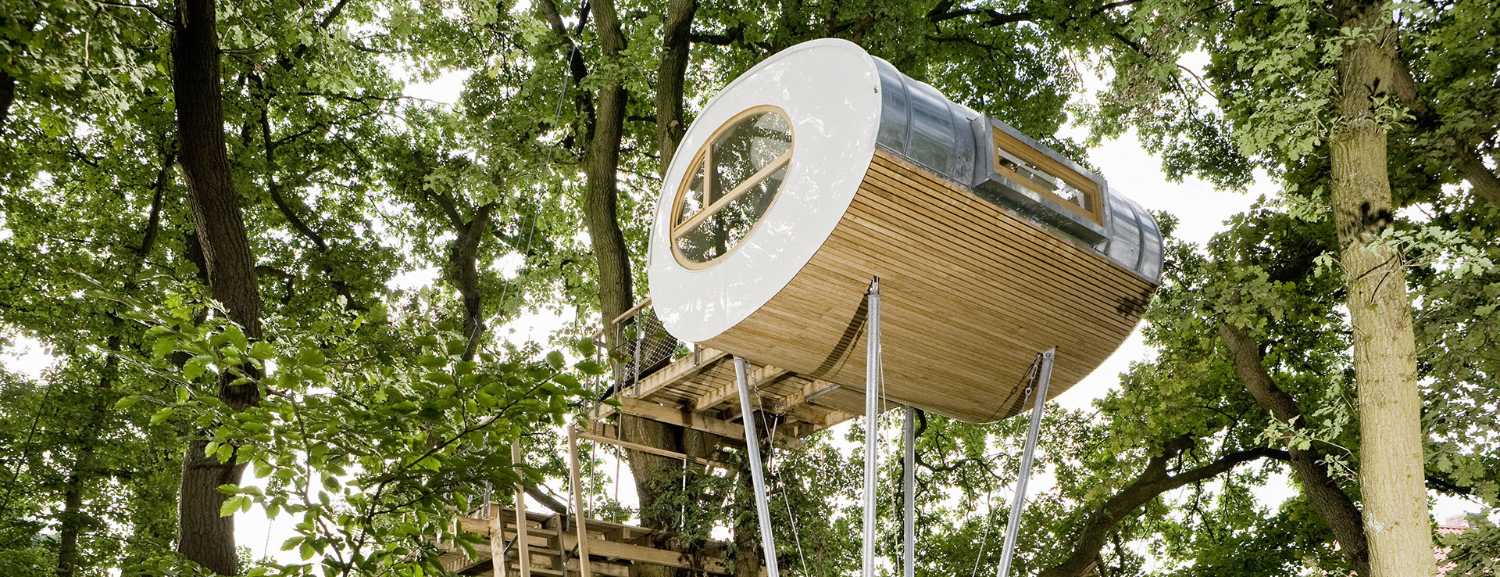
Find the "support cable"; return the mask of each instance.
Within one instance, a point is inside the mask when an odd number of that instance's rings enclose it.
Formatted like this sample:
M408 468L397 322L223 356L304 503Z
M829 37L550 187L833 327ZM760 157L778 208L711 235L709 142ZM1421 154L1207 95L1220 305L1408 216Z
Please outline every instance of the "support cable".
M780 472L780 467L778 463L774 470L770 471L775 480L786 510L798 556L799 565L803 575L810 575L806 564L805 555L800 540L800 532L795 515L792 510L787 489ZM773 456L772 463L778 462L774 459L777 430L782 419L778 418L774 422L767 424L765 415L766 411L762 410L758 413L763 427L769 431L768 445ZM759 406L764 407L764 401L758 386L754 392Z
M990 522L990 516L993 515L993 487L987 489L985 502L987 510L983 518L984 524L984 531L980 539L979 548L971 574L971 577L977 577L977 571L983 559L989 533L993 523Z

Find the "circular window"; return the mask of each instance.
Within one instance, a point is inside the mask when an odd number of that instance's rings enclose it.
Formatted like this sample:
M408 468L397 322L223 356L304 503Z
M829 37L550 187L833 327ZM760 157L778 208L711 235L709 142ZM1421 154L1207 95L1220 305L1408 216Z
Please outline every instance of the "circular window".
M780 109L772 107L756 107L736 115L717 130L696 154L675 199L671 235L672 252L683 266L700 267L726 255L750 232L778 193L791 159L793 138L790 120Z

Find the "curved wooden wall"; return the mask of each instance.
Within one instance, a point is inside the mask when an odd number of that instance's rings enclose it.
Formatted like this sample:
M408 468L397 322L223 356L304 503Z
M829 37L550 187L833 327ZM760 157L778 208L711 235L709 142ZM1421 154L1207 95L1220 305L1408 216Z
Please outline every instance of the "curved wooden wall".
M1156 286L1091 249L974 195L971 191L878 148L856 196L830 238L787 286L743 322L708 341L706 345L863 392L865 363L864 293L872 275L881 277L885 394L889 399L971 422L991 421L1021 412L1025 374L1036 353L1051 346L1058 347L1051 396L1067 390L1103 362L1131 332Z

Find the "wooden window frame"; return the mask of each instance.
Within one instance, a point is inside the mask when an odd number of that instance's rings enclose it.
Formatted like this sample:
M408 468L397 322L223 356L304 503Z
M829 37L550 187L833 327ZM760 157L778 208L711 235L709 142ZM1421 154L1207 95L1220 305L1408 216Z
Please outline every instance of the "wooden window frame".
M670 222L669 241L673 255L682 266L689 268L704 268L731 254L741 243L737 243L722 254L704 261L693 260L683 255L678 247L677 241L704 221L721 211L731 202L738 199L776 172L788 166L796 146L795 130L790 118L781 108L769 105L762 105L749 108L734 115L714 131L695 154L678 187L673 203ZM713 180L709 171L713 163L712 148L728 130L747 118L764 113L778 114L786 122L789 137L787 149L779 155L747 177L722 196L714 200L686 219L682 219L682 214L689 189L695 177L701 172L704 178L703 189L704 201L713 197ZM762 218L757 218L745 235L747 238L759 226ZM782 184L772 191L772 205L780 197Z
M997 127L992 127L992 140L996 151L992 158L992 165L996 173L1058 205L1066 210L1102 226L1103 198L1097 182ZM1081 206L1058 195L1054 192L1035 185L1032 180L1003 165L1000 161L1002 151L1079 190L1084 196L1086 206Z

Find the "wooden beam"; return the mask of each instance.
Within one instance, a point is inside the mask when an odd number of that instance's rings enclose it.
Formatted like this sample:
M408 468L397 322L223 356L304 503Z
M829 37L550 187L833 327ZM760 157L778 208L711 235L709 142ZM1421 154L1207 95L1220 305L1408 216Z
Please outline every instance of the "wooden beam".
M524 487L521 482L523 456L518 441L512 441L510 448L513 469L518 477L518 481L515 485L514 490L516 525L517 536L519 573L520 577L531 577L530 548L528 531L529 525L526 512L525 493ZM504 566L503 562L499 565Z
M733 567L721 557L702 555L698 561L702 562L697 566L682 552L606 540L597 540L589 545L594 556L619 559L678 568L699 570L717 574L729 575L733 573ZM576 541L576 537L568 536L569 544Z
M659 391L711 368L720 361L729 357L728 353L711 349L701 349L698 355L690 355L677 360L668 366L649 375L640 381L629 395L636 398L647 398ZM699 361L694 362L695 356Z
M581 476L578 461L577 438L577 428L569 426L568 430L569 460L569 474L577 532L576 539L579 563L580 577L592 577L587 528L587 513L584 506L583 491L581 485Z
M644 452L664 457L682 460L689 460L702 465L728 470L735 469L728 464L688 455L674 451L597 435L579 430L575 436L598 442L612 444L626 449Z
M714 434L726 438L742 442L744 437L743 429L739 425L682 407L671 407L644 400L632 399L619 399L619 407L612 409L621 413L635 416ZM609 415L604 413L601 418Z
M494 507L489 507L486 512L488 513L489 544L490 556L493 561L494 569L492 574L496 577L506 577L506 570L504 540L504 534L501 517L501 509Z
M732 380L696 400L694 407L697 411L706 411L712 409L725 402L737 397L738 391L736 383ZM770 384L790 374L789 370L767 365L752 369L748 378L750 389L753 391Z

